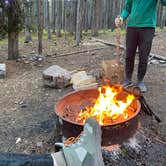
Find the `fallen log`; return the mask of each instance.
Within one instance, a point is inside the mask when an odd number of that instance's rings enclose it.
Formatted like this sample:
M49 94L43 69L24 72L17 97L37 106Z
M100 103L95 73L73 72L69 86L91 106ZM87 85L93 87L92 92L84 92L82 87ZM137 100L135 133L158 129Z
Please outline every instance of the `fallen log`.
M93 38L91 38L97 42L99 42L109 46L117 47L117 44L112 42L105 41L100 39ZM158 60L162 60L166 61L166 57L156 54L152 53L150 53L149 56ZM120 45L121 50L122 49L126 49L127 48L123 45ZM139 51L136 52L139 53Z
M99 42L109 46L117 47L117 44L112 42L105 41L100 39L92 38L92 40L96 40L94 41ZM122 44L119 45L121 49L125 49L124 45L120 45Z
M56 54L55 58L56 57L69 56L70 55L82 53L94 51L103 49L106 47L99 47L101 48L97 48L85 50L78 51L67 53L57 55L59 54Z

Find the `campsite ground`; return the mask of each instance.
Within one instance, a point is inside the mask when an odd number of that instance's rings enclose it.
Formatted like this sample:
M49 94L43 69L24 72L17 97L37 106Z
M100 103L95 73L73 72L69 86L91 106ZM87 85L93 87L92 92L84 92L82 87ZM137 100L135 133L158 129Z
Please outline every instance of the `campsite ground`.
M44 59L42 63L35 62L35 58L37 47L37 42L30 43L26 44L20 41L20 56L24 59L17 62L7 60L7 44L6 40L0 42L0 63L7 63L7 77L4 79L0 79L0 152L7 152L32 153L48 153L53 152L53 145L55 141L56 131L56 126L57 116L56 118L54 107L57 101L64 95L71 91L72 91L72 86L64 89L58 89L44 88L42 80L42 73L44 69L54 64L62 67L70 71L77 70L84 70L89 71L93 69L101 69L101 61L105 59L110 59L115 57L116 48L111 46L107 46L93 40L89 37L85 37L79 47L75 47L74 42L72 37L67 36L66 39L62 38L56 38L50 41L44 40L43 43L44 47L43 52ZM146 153L147 157L140 155L140 161L138 165L144 164L149 166L158 165L166 165L166 104L165 100L166 96L166 68L164 65L156 64L150 64L146 75L145 82L148 87L148 92L144 95L148 103L156 114L160 116L162 121L159 125L152 117L142 114L140 115L145 136L152 141L148 143L152 146L146 149ZM152 53L158 54L166 57L166 30L157 30L152 49ZM103 34L97 38L107 41L116 42L116 39L115 35ZM96 48L100 48L105 47L103 49L64 56L65 53L74 52ZM136 78L134 73L134 75L134 81Z

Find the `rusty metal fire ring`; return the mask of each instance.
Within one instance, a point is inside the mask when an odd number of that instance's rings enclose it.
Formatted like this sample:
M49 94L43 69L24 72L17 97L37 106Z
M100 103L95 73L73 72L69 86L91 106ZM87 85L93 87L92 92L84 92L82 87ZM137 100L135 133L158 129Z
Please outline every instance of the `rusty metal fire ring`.
M69 119L64 118L63 112L67 107L71 107L71 112L74 111L79 111L85 107L89 105L87 104L93 101L93 100L97 98L99 93L97 88L92 88L94 89L81 90L73 92L70 93L61 98L57 103L55 107L55 112L57 116L61 119L63 123L62 128L63 136L65 136L65 138L69 138L69 137L78 135L82 130L83 128L83 124L78 123ZM120 122L116 122L112 124L108 125L103 125L101 126L102 130L102 145L106 146L107 145L121 143L125 140L131 137L136 131L138 127L138 115L140 111L141 105L140 107L140 103L137 99L137 109L134 115L130 117L126 120L124 120Z

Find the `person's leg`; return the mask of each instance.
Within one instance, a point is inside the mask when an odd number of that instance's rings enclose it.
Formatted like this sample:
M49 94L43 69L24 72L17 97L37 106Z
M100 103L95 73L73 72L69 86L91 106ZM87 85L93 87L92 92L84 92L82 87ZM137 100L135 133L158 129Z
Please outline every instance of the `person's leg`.
M43 154L39 155L35 154L27 155L29 154L22 154L4 153L0 153L0 166L104 166L101 150L101 128L98 122L93 118L90 118L86 120L83 131L79 139L75 142L74 142L70 145L64 145L61 143L57 144L61 146L63 146L62 147L61 151L51 154Z
M6 153L0 153L0 166L53 166L53 162L52 158L50 154L37 155L37 154L30 155L26 154L22 154Z
M101 128L98 122L93 118L90 118L86 120L83 131L81 134L81 135L77 142L74 143L66 146L62 144L57 144L55 145L59 145L63 147L62 151L63 151L67 166L104 166L101 150Z
M139 58L138 73L137 75L138 83L137 83L140 88L142 92L146 92L147 90L146 86L144 85L143 80L147 70L148 58L149 54L151 50L152 42L155 30L154 28L141 28L139 34L138 44L139 50Z
M125 80L122 84L122 86L126 87L131 86L132 86L132 80L131 82L132 77L132 73L133 73L135 57L138 41L138 28L130 27L127 28L126 41L126 50L125 67Z

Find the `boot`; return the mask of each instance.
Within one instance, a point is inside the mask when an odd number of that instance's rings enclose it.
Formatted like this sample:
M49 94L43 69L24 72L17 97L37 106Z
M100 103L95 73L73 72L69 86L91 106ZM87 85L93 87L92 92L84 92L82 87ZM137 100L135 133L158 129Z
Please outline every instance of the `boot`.
M56 143L56 145L61 146L63 151L65 160L66 160L67 166L104 166L103 160L101 152L101 129L97 121L93 118L90 118L86 120L83 131L78 141L70 145L65 146L64 144L60 144Z

